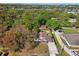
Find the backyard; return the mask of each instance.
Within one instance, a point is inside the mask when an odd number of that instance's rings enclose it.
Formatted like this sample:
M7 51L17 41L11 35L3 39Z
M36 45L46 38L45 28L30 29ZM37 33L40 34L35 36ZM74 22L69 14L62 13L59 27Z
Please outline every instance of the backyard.
M63 29L63 32L66 34L79 34L79 29L75 29L69 28L67 29Z

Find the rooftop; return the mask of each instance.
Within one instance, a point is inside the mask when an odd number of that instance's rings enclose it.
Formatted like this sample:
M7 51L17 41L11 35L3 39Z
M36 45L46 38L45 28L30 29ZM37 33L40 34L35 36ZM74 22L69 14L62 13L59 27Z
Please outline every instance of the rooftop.
M63 35L66 39L70 45L79 45L79 34L63 34Z

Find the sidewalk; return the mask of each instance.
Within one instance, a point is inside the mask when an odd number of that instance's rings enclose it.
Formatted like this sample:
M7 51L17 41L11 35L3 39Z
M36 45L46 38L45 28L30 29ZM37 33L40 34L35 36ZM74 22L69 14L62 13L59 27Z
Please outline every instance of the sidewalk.
M47 43L50 55L51 56L56 56L56 55L58 52L56 46L54 42L49 42Z

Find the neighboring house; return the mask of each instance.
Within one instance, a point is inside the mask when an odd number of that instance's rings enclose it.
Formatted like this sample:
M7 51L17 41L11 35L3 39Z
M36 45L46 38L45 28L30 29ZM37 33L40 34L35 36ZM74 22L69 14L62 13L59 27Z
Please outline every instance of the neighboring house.
M69 13L76 14L78 12L71 11L66 12Z
M77 20L74 18L70 18L68 21L72 23L76 22Z
M45 30L46 29L46 25L41 25L39 29L41 30Z
M53 19L58 19L56 18L50 18Z
M64 35L60 37L63 38L69 47L78 47L79 49L79 34L62 34Z
M0 10L2 10L7 9L0 6Z

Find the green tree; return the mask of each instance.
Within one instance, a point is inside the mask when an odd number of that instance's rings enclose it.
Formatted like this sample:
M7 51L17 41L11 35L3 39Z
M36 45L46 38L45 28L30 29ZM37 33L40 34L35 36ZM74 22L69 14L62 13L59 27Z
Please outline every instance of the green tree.
M53 28L55 30L60 29L58 28L62 28L61 27L59 23L56 19L51 19L47 21L46 25L52 29Z

